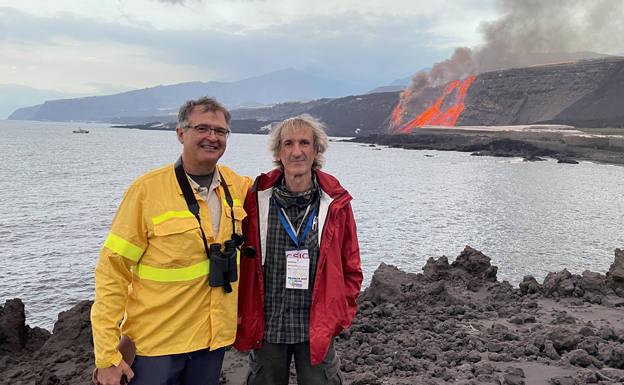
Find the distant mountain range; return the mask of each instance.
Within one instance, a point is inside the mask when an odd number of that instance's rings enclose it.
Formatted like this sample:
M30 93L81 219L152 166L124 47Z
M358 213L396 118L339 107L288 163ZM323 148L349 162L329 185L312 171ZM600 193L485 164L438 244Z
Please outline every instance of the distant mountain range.
M232 82L190 82L171 85L164 85L104 96L94 96L69 99L49 100L42 104L18 109L8 117L13 120L70 121L133 123L140 121L149 121L155 117L163 118L175 116L181 104L186 100L206 95L213 96L230 108L272 104L281 102L336 97L366 92L357 85L323 77L309 72L292 69L286 69L260 76Z
M412 77L408 76L394 81L388 85L378 87L368 92L370 94L375 93L394 92L401 91L411 84ZM427 68L423 70L428 70Z
M0 119L4 119L17 109L21 107L41 103L47 100L64 98L78 96L74 94L69 94L52 90L42 90L20 85L6 84L0 84Z

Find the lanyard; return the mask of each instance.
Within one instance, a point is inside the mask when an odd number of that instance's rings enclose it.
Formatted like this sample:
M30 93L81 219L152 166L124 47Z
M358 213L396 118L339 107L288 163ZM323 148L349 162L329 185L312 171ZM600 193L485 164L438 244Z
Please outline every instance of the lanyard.
M303 233L298 237L303 219L296 231L296 233L294 227L286 214L284 209L277 203L277 207L279 207L278 214L279 219L283 227L297 248L300 248L300 245L302 245L310 229L315 218L316 212L316 207L313 208L309 216L305 227ZM311 205L308 205L305 212L304 219L309 213Z

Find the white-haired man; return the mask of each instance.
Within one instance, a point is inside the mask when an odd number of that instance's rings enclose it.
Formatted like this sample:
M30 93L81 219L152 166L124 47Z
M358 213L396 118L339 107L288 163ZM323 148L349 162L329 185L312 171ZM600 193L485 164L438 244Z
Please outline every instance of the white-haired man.
M249 215L243 224L246 246L255 248L257 257L242 259L238 326L235 347L243 351L251 350L250 367L247 383L253 385L267 384L288 385L290 362L294 356L297 373L297 380L299 385L342 384L340 364L333 345L333 337L350 325L357 311L356 299L361 289L362 276L356 227L350 202L352 198L333 176L320 171L328 140L321 123L307 114L283 121L271 134L271 148L277 169L258 176L245 202L245 210Z

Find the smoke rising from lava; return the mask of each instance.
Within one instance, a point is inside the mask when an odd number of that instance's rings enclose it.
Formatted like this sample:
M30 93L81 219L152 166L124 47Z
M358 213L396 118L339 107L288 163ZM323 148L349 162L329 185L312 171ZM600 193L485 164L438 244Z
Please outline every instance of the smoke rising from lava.
M472 49L465 47L456 48L451 58L434 65L430 71L416 73L408 90L411 95L416 95L426 87L435 87L469 75L494 70L527 66L537 64L597 57L597 52L611 54L624 54L624 24L617 15L624 15L624 0L499 0L496 5L503 15L500 19L482 24L479 29L484 38L484 45Z

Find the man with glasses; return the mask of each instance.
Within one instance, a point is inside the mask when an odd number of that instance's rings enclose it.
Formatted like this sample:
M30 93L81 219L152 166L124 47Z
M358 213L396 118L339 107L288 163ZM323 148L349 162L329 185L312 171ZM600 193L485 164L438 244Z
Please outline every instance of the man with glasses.
M236 248L241 242L241 222L246 214L241 204L251 183L249 178L240 176L228 168L217 163L225 151L229 134L230 113L214 99L204 97L186 102L180 109L176 131L179 142L183 145L182 155L176 163L149 172L138 178L125 193L101 252L95 272L95 299L91 314L96 365L96 381L103 385L115 385L131 380L133 385L184 384L218 385L225 347L232 344L236 335L238 283L237 271L238 259ZM128 337L135 343L137 356L131 367L123 358L117 347L121 334Z

